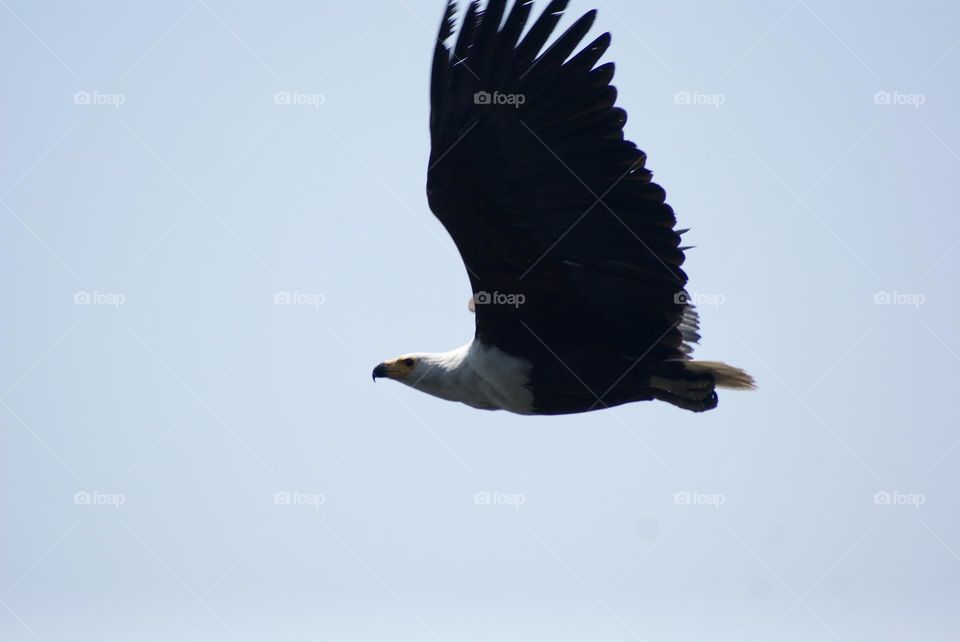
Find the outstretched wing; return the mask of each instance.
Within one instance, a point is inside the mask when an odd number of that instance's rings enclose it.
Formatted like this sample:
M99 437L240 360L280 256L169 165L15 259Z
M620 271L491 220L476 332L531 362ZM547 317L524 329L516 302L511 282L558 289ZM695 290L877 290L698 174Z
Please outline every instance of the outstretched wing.
M568 2L553 0L521 40L533 0L516 0L507 15L507 0L489 0L484 11L477 0L469 4L454 47L446 46L455 28L456 5L449 2L436 46L431 85L431 154L427 188L431 208L455 241L467 269L476 301L476 334L479 339L514 354L530 353L533 346L559 353L575 344L596 358L615 357L628 361L684 359L696 337L696 316L685 302L684 256L672 209L665 202L665 191L651 180L644 153L623 137L626 112L615 106L614 64L597 64L611 42L607 32L573 54L594 22L595 12L586 13L542 52Z

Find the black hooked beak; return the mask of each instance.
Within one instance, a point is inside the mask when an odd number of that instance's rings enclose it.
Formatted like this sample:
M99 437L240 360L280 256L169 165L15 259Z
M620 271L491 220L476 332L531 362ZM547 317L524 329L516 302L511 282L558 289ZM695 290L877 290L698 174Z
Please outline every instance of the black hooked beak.
M380 363L373 369L372 376L374 383L378 377L386 377L388 372L386 364Z

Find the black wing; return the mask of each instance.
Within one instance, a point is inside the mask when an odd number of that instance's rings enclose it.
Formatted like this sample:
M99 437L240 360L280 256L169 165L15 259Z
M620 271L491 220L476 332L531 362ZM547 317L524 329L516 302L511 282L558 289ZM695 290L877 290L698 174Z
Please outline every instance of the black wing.
M549 351L578 373L588 358L607 365L684 359L697 338L695 314L685 303L684 256L672 209L665 202L665 191L652 181L645 154L623 136L626 112L615 106L614 64L597 64L611 42L607 32L572 56L593 23L595 11L585 14L541 53L568 1L553 0L521 40L533 0L516 0L506 18L507 0L489 0L484 11L476 0L469 5L453 49L445 45L454 31L455 5L449 2L435 51L431 92L431 154L428 184L429 205L454 240L465 263L476 299L476 335L481 341L522 356Z

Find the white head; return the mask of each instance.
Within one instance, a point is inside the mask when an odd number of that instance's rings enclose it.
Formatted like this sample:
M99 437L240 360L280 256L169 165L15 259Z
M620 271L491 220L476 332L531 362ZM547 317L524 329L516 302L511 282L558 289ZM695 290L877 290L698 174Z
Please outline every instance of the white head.
M375 382L377 378L386 378L394 380L428 394L450 400L460 400L456 390L459 384L459 371L466 353L464 347L446 353L410 353L378 364L373 370L372 375Z

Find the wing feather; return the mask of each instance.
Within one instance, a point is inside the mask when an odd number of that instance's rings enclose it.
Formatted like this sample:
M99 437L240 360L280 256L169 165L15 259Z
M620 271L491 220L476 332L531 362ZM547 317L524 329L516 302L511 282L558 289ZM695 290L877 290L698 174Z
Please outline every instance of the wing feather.
M507 0L488 0L485 9L475 0L468 5L452 50L445 44L453 36L455 7L451 1L444 15L434 59L431 98L432 147L428 183L429 205L455 242L467 268L473 291L524 295L524 305L477 305L477 337L514 354L537 356L545 347L584 368L587 357L607 365L640 358L646 361L685 359L696 336L696 314L678 296L687 284L675 215L646 166L646 155L623 136L628 114L617 105L613 63L599 64L612 41L608 32L580 47L596 18L596 11L586 12L544 50L569 0L552 0L523 37L533 0L515 0L507 12Z

